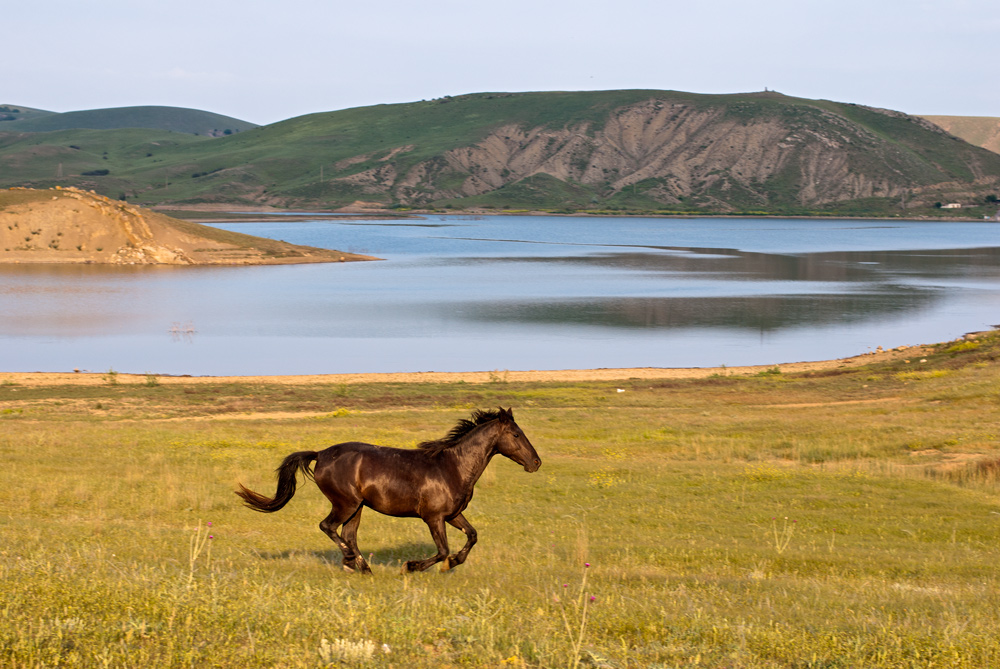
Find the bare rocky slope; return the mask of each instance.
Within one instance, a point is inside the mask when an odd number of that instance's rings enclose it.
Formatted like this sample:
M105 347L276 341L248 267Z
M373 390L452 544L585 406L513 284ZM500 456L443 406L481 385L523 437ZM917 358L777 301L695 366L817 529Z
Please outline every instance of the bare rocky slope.
M694 213L839 213L897 215L933 212L935 202L956 202L972 206L1000 192L1000 155L969 144L924 119L894 111L836 102L795 98L772 92L706 96L674 91L634 90L585 92L481 93L402 104L384 105L313 114L215 139L126 134L122 131L0 134L0 185L72 185L145 204L179 205L233 203L254 206L336 209L361 200L379 207L485 207L557 211L624 210Z
M723 109L702 109L652 100L614 111L598 130L584 124L557 129L511 125L498 127L475 145L449 150L398 175L390 164L338 179L361 186L367 195L391 195L405 204L480 196L540 174L589 187L605 199L632 190L665 205L679 205L687 198L720 210L742 206L764 206L774 198L790 198L803 205L875 197L897 197L915 184L904 172L923 171L924 165L906 165L907 157L895 147L885 147L878 136L831 114L815 111L813 120L825 122L822 129L777 118L745 119L729 117ZM888 170L852 169L852 152L873 152ZM778 192L782 176L794 182L794 193Z
M1000 157L966 143L924 119L889 110L821 101L803 100L772 93L725 96L699 96L661 92L632 92L618 106L596 94L571 94L592 105L584 111L527 114L506 99L492 105L494 123L482 123L475 138L430 150L436 142L418 131L424 125L436 129L433 110L414 108L399 111L414 125L401 141L393 142L392 120L384 110L372 120L385 130L377 137L379 149L342 156L325 170L326 179L305 185L270 188L272 202L293 206L358 199L400 206L494 206L577 209L626 207L717 212L820 210L854 205L901 210L932 206L936 200L979 202L1000 185ZM454 122L458 136L468 118L486 118L490 95L471 95L436 102L451 107L436 123ZM551 96L558 110L558 94L514 94L511 99ZM309 118L314 126L338 120L335 113L326 118Z
M224 231L176 219L79 189L56 189L45 191L18 188L0 192L0 263L91 263L112 264L231 265L308 263L371 259L366 256L301 246Z

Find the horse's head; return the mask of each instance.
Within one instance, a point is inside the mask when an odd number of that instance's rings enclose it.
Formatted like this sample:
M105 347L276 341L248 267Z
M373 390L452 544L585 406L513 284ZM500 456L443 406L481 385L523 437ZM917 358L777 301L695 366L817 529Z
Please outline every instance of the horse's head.
M528 472L536 472L541 465L541 461L537 453L526 436L514 420L511 409L504 410L501 406L499 414L500 429L496 444L497 452L519 464Z

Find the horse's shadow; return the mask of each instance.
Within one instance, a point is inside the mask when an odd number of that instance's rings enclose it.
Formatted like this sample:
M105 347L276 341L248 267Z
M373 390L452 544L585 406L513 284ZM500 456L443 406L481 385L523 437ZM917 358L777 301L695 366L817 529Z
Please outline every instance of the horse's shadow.
M370 552L364 556L371 566L386 565L396 567L409 560L426 558L432 555L437 551L433 543L411 543L393 547L378 549ZM311 556L319 561L339 566L343 558L342 553L335 547L329 550L286 550L282 551L258 553L259 557L264 560L287 560L293 557L305 555Z

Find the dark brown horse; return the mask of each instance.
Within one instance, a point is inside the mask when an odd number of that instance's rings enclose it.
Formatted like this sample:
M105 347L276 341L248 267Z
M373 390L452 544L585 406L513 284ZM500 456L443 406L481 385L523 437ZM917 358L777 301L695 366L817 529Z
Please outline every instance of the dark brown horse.
M400 449L355 442L337 444L319 452L305 451L288 455L276 471L278 482L275 498L268 498L241 485L237 493L249 508L263 512L275 512L284 507L295 494L297 470L313 479L332 504L332 511L319 526L343 552L343 567L349 571L372 572L357 546L357 531L364 506L395 517L420 517L428 526L437 548L437 554L424 560L407 561L402 571L421 571L443 560L442 571L463 563L477 540L477 532L462 514L473 497L473 488L494 455L499 454L511 459L530 473L539 469L541 462L535 450L514 420L511 409L494 411L474 411L471 420L461 420L443 439L420 443L417 449ZM465 545L457 554L449 555L445 522L459 529L468 537ZM309 464L315 460L315 467L312 471Z

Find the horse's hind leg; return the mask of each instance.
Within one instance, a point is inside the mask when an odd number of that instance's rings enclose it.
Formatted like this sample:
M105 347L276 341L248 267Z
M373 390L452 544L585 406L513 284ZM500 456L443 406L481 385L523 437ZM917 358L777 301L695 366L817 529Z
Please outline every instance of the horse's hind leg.
M371 569L361 554L357 542L357 531L360 523L361 515L365 506L361 505L354 514L343 526L341 532L343 539L348 545L354 555L355 569L363 573L371 573ZM345 556L345 567L346 565L346 554Z
M442 566L442 571L446 571L464 562L472 548L477 543L477 533L475 529L462 514L459 514L446 522L462 531L467 537L467 541L464 547L457 553L448 557L444 562Z
M355 571L357 560L360 556L357 551L337 532L337 528L349 522L354 518L360 516L360 505L355 508L342 508L334 507L330 514L320 523L320 529L331 538L342 552L344 569L348 571ZM357 522L353 530L357 530Z
M437 554L427 559L411 561L406 562L403 568L403 573L415 571L421 571L425 570L432 565L447 559L448 555L448 545L444 519L440 517L435 518L424 518L430 530L433 539L437 547Z

